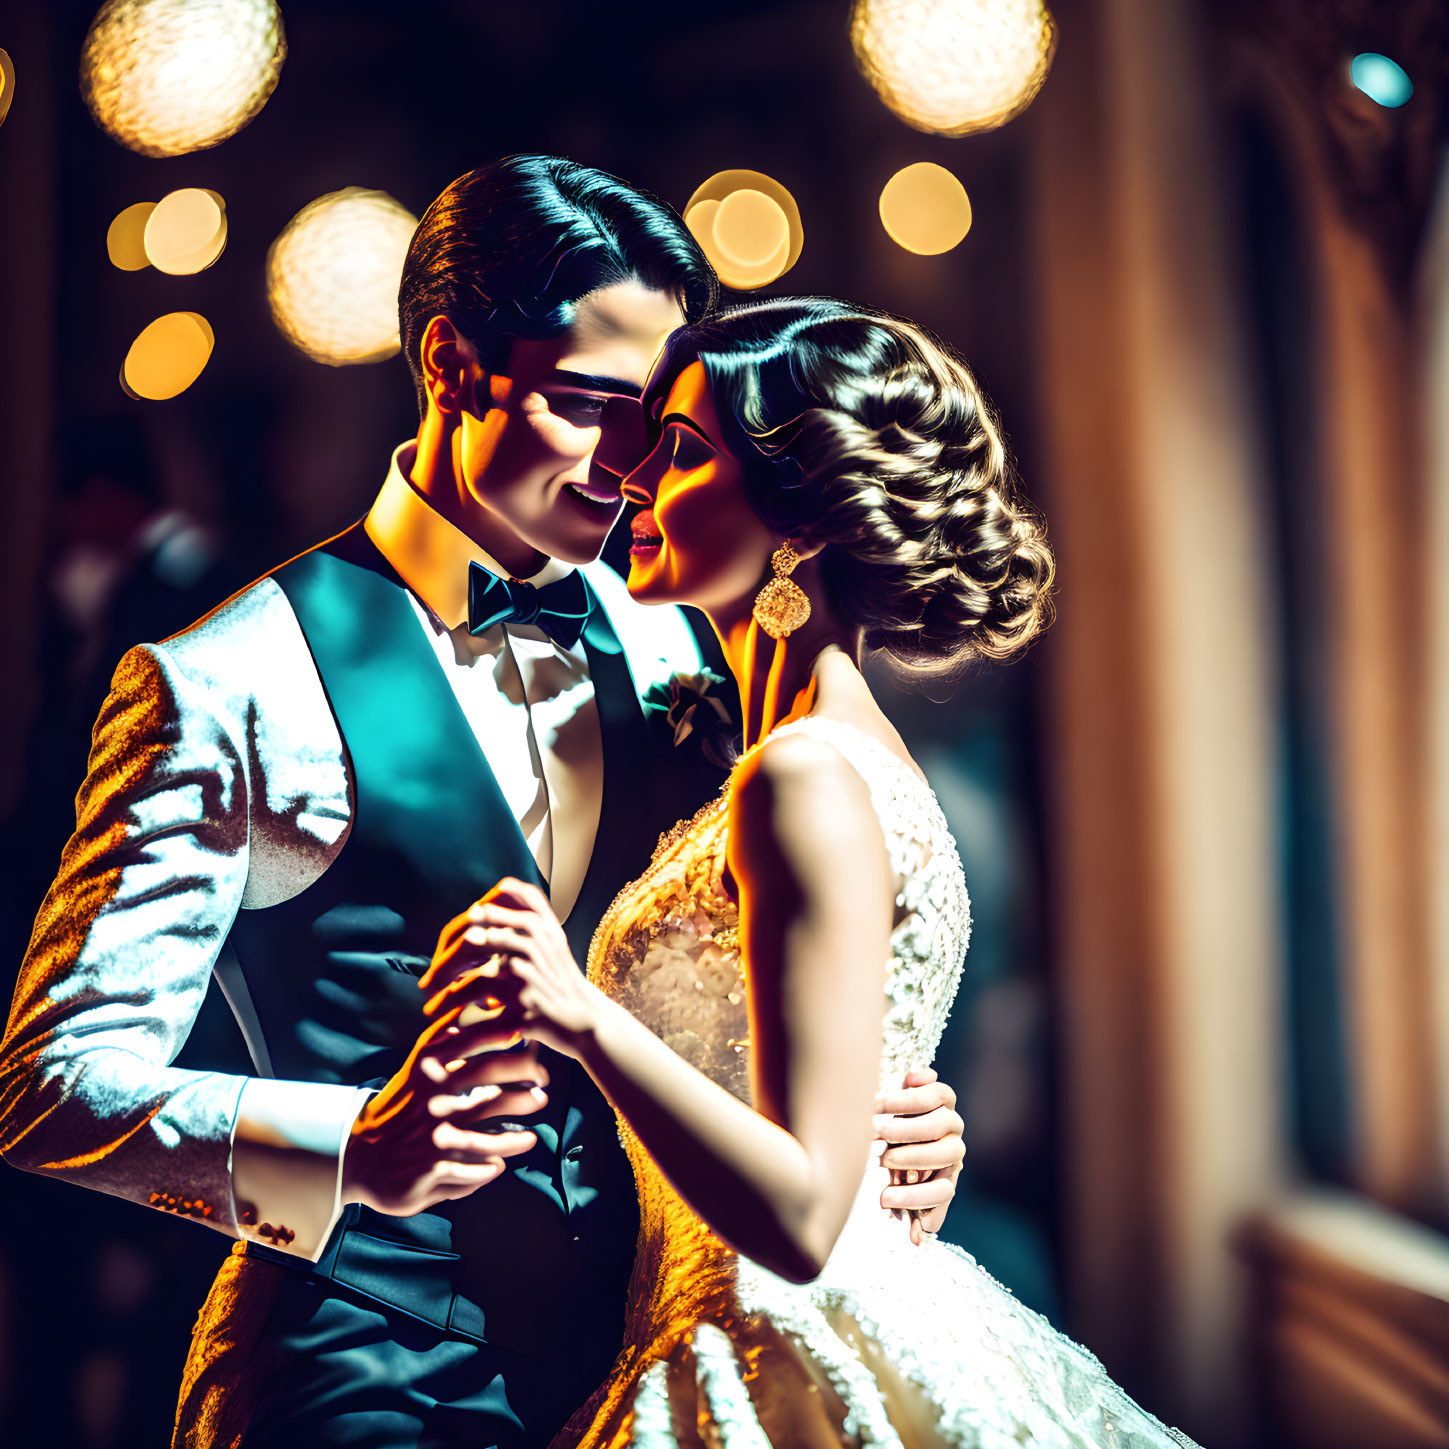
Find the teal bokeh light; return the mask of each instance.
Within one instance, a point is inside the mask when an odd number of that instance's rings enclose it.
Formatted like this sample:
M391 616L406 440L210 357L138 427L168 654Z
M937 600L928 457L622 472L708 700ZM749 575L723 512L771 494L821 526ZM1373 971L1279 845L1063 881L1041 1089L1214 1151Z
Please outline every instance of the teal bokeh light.
M1381 106L1390 109L1402 106L1413 95L1413 85L1405 71L1392 59L1377 53L1361 53L1353 58L1350 67L1351 83Z

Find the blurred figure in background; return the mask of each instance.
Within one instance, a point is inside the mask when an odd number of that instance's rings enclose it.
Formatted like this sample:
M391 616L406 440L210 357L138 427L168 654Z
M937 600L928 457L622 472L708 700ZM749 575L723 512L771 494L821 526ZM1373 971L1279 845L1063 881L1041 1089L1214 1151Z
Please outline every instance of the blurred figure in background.
M117 662L136 639L162 639L185 628L221 598L231 578L219 536L171 498L158 457L144 426L135 416L115 415L62 422L54 439L55 498L41 572L42 610L38 658L39 687L25 785L0 847L0 862L5 868L3 933L18 958L57 856L74 823L53 802L69 797L84 774L92 728Z
M221 536L172 499L164 470L141 421L118 415L65 422L54 439L55 499L41 574L43 605L39 658L40 691L32 727L25 789L0 838L0 927L12 961L20 960L34 914L73 822L55 802L66 799L84 774L92 727L118 659L136 638L163 638L184 628L207 609L231 583ZM32 1415L42 1401L11 1389L20 1417L0 1416L24 1444L108 1446L148 1442L158 1342L172 1344L178 1373L195 1304L222 1253L207 1240L193 1241L145 1212L95 1214L87 1201L37 1177L10 1174L0 1201L3 1276L26 1307L25 1321L5 1323L16 1385L60 1377L71 1392L45 1403L43 1420ZM244 1061L244 1047L215 990L199 1015L187 1051L206 1061L234 1065ZM37 1222L47 1225L47 1239L72 1245L65 1257L32 1250Z
M120 656L138 639L161 639L185 627L214 603L221 552L219 542L207 527L169 499L155 454L140 422L132 416L67 423L56 441L58 484L44 584L49 632L42 660L47 698L38 724L49 737L57 726L89 732Z

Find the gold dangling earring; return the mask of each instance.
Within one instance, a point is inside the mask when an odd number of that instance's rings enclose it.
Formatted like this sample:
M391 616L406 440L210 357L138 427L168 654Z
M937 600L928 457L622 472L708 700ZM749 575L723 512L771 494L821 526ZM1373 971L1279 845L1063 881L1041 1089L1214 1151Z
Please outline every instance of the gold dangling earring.
M810 618L811 608L808 596L789 576L801 560L791 542L787 539L773 555L771 562L775 577L765 584L754 601L753 616L763 630L774 639L779 640L798 630Z

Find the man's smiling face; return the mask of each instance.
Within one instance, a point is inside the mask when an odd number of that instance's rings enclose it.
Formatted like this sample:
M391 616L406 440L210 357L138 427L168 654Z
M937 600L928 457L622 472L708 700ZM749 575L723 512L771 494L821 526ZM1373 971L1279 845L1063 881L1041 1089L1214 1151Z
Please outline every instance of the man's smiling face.
M520 557L520 544L548 557L579 564L596 558L623 505L618 476L635 462L633 435L643 436L637 401L651 366L669 334L684 323L683 313L674 297L631 279L606 286L579 300L573 325L562 335L543 341L516 339L511 346L506 376L479 377L472 407L465 409L454 437L454 468L476 507L476 540L502 562Z

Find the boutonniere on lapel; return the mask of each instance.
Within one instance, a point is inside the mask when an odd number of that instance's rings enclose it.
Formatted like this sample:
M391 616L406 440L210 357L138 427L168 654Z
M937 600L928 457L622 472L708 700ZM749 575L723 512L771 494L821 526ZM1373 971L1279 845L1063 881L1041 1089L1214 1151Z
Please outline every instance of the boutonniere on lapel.
M727 680L706 667L693 674L676 673L666 681L657 681L648 688L642 701L647 723L657 739L662 738L670 747L678 749L691 740L707 760L721 769L730 770L739 753L740 729L730 709Z

